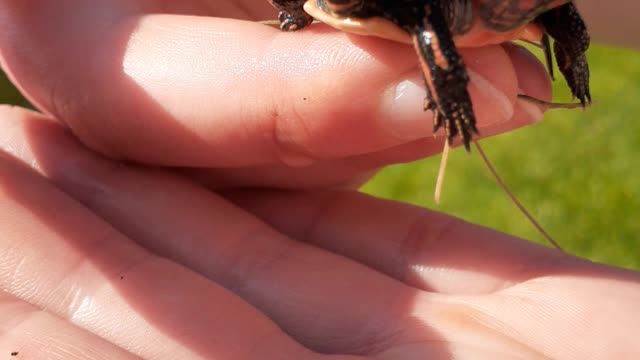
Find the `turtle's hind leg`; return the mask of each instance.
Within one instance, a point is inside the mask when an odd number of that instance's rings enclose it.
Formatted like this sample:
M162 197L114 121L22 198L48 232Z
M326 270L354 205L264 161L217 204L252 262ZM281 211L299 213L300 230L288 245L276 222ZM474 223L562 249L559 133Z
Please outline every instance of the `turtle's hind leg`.
M303 6L306 0L270 0L273 6L277 8L280 11L279 16L280 28L284 31L295 31L303 28L313 22L313 18L304 11Z
M473 134L477 133L475 117L471 100L467 88L469 80L465 65L454 44L452 35L446 20L442 13L441 8L436 1L430 1L425 7L425 15L423 23L415 29L412 29L414 44L420 59L420 63L427 90L427 98L425 102L425 110L432 110L434 114L434 131L443 126L449 143L459 134L468 152L470 148L470 142Z
M559 68L572 92L573 96L579 100L583 107L592 102L589 87L589 68L586 56L586 52L590 43L590 37L583 21L579 14L577 9L573 3L568 3L559 7L549 10L541 15L536 19L536 23L543 27L545 33L554 38L554 53ZM545 53L550 54L549 43L545 44Z

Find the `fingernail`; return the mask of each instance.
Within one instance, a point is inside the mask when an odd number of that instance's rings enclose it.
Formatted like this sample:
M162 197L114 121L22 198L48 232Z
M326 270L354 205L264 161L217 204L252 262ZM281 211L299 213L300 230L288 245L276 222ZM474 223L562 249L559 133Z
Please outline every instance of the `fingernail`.
M393 87L391 93L392 99L386 119L389 131L400 139L413 140L432 135L432 129L433 113L423 111L423 105L426 93L421 76L417 76L412 79L403 80ZM489 126L503 123L511 119L514 113L514 105L507 95L501 91L485 78L472 70L468 70L469 77L471 82L471 87L475 88L474 102L482 102L483 108L492 109L491 116L479 119L480 126ZM478 107L476 103L474 107L476 111ZM476 112L477 118L480 113Z
M538 123L542 121L544 117L544 113L541 108L537 105L527 101L519 100L517 105L522 112L527 115L529 122L534 123ZM521 90L518 92L521 94L525 93Z
M388 93L391 101L386 102L387 112L387 116L384 117L385 125L390 133L401 139L408 140L413 140L432 135L432 123L433 115L429 112L424 112L423 107L426 91L419 76L415 78L404 80L391 87Z
M496 87L488 80L478 73L468 69L468 74L471 82L471 86L475 87L480 97L474 100L483 102L482 105L488 109L493 109L491 117L482 122L481 126L489 126L499 124L508 121L513 117L514 111L514 105L507 95Z

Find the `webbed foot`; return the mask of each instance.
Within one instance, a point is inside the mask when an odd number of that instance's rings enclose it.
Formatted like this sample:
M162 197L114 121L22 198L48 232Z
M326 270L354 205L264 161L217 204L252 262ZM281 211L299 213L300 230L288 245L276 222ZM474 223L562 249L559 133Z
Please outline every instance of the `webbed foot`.
M458 134L461 138L466 150L470 151L470 144L473 134L477 133L476 122L472 104L467 88L469 79L464 63L455 46L450 29L440 7L432 5L427 5L424 26L418 27L413 36L414 45L419 56L422 71L427 91L427 96L424 106L425 110L431 110L434 114L434 132L443 126L449 145Z
M553 51L559 68L571 90L573 96L579 100L584 108L591 100L589 81L590 76L586 53L590 43L590 37L583 21L573 3L568 3L559 7L549 10L538 17L535 21L543 27L546 34L554 39ZM543 46L547 59L550 59L550 43L543 38Z
M280 11L279 15L280 27L283 31L297 31L309 25L314 19L304 11L303 6L306 0L271 0L272 5L276 7Z

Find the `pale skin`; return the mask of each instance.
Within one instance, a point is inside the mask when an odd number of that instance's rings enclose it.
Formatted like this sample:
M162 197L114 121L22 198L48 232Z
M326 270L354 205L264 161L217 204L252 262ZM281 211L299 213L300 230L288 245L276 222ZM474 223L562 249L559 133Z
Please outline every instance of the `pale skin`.
M256 23L229 19L264 20L276 14L266 1L193 1L127 0L94 1L0 0L0 59L5 70L44 115L6 107L1 109L0 164L0 309L0 357L15 351L24 359L425 359L627 359L640 352L640 345L628 340L639 324L640 273L595 264L427 210L368 197L352 190L380 167L438 153L443 139L431 137L429 116L412 104L421 94L411 84L419 82L413 49L381 40L356 38L321 27L298 34L285 34ZM551 98L544 70L531 55L514 46L489 46L462 51L476 79L471 89L482 136L504 132L537 121L540 111L516 101L519 91L544 99ZM614 42L640 45L638 40L612 31L599 35ZM619 2L631 12L636 2ZM595 1L582 1L581 7L597 6Z

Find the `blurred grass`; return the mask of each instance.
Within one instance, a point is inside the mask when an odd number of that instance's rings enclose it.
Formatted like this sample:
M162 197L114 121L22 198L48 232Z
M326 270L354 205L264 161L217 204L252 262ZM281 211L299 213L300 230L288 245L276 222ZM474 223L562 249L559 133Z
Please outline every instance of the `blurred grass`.
M0 104L9 104L32 108L28 101L22 97L18 91L12 86L4 72L0 68Z
M599 46L593 46L589 53L592 72L592 94L597 103L585 112L560 110L548 113L543 123L483 141L484 148L499 173L537 220L571 253L597 261L640 270L640 137L640 122L636 118L640 111L640 52ZM476 152L470 156L458 149L451 154L441 206L436 206L432 199L439 158L432 158L414 163L389 167L364 187L364 191L381 197L394 199L444 211L467 220L541 243L546 243L508 199L482 163ZM0 102L26 106L26 102L0 72ZM554 84L555 100L569 100L570 96L562 78Z
M500 175L532 214L555 239L569 252L595 261L640 270L640 122L637 118L640 113L640 52L594 45L589 53L592 78L592 96L597 103L585 112L578 110L559 110L547 112L544 123L482 141L484 149ZM439 157L408 164L389 167L364 187L364 191L381 197L403 201L443 211L470 221L541 243L546 242L517 210L494 180L475 151L469 156L460 148L451 153L441 203L438 207L433 200L433 191L439 163ZM560 75L554 85L554 98L558 101L567 101L572 97Z

